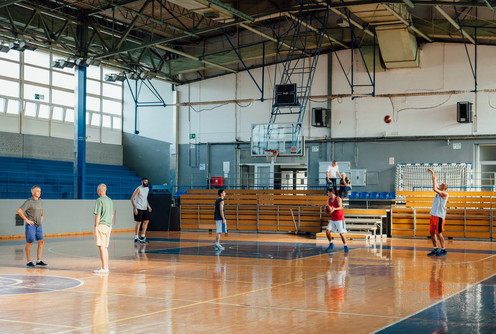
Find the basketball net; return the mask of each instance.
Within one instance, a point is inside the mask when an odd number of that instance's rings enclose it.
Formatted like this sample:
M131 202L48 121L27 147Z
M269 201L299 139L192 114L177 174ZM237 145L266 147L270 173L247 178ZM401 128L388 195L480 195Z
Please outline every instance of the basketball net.
M264 151L266 156L267 162L275 163L277 157L278 156L280 151L278 150L266 150Z

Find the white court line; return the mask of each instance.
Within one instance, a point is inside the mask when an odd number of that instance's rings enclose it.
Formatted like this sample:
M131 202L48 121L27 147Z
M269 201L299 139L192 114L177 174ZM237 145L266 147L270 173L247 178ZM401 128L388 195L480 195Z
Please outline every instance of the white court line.
M298 309L298 308L277 307L271 306L248 305L244 304L236 304L219 302L211 301L213 302L206 302L210 304L215 304L229 306L245 307L254 308L268 309L279 310L296 311L316 313L336 314L341 315L360 316L364 317L387 318L398 318L400 317L394 316L379 315L367 314L356 313L344 312L337 312L321 310Z
M397 324L422 312L441 303L445 302L450 299L462 293L488 279L496 275L496 273L492 275L487 277L473 284L472 284L456 293L435 303L425 307L407 316L406 316L399 320L391 324L385 326L371 333L377 333L385 329ZM489 259L496 256L492 255L488 257L485 259ZM474 261L477 262L479 261Z

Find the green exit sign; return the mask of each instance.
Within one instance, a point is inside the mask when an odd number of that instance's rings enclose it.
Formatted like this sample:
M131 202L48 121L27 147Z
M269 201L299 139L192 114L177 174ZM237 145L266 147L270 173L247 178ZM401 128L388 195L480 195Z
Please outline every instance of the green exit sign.
M192 133L191 135L190 133L190 139L195 139L196 138L196 134Z
M44 100L44 95L42 94L34 94L35 101L36 100Z

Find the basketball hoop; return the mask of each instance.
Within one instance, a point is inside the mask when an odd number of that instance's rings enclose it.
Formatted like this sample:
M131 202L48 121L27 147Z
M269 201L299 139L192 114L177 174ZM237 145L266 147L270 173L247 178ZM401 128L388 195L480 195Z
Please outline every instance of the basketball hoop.
M268 162L274 163L275 162L277 157L278 157L280 151L278 150L264 150L267 161Z

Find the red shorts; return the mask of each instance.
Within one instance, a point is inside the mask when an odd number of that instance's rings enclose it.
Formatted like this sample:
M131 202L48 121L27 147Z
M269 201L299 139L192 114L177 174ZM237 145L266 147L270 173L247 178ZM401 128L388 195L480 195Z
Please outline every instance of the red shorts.
M434 216L431 215L430 220L430 227L429 231L431 232L435 232L440 233L444 232L445 226L445 219L440 217Z

